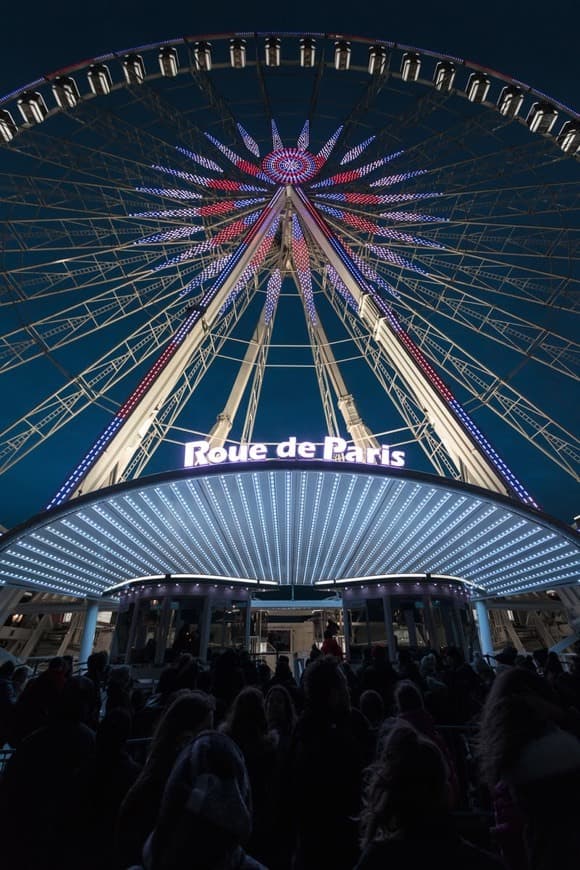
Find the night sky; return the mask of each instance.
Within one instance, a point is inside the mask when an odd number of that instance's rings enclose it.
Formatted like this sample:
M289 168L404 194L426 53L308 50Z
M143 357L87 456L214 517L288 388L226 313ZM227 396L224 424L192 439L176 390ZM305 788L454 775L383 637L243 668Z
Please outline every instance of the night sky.
M78 61L111 51L190 34L231 31L321 31L374 36L463 57L520 79L571 106L578 106L579 83L577 38L580 13L574 0L552 4L498 0L483 4L457 3L353 4L300 0L281 6L248 0L243 4L192 4L167 0L163 3L106 0L92 5L69 2L51 4L35 1L24 4L12 4L4 19L0 92L4 94L48 72ZM76 458L79 438L88 450L85 429L73 423L54 449L61 452L54 456L55 476L24 460L0 490L0 522L8 526L21 522L42 508L72 464L63 462L62 451L70 447ZM548 511L566 521L580 511L578 489L570 477L552 475L551 464L542 462L518 473ZM13 418L9 408L26 383L7 375L0 383L3 408L2 423ZM578 430L578 392L570 381L565 424Z

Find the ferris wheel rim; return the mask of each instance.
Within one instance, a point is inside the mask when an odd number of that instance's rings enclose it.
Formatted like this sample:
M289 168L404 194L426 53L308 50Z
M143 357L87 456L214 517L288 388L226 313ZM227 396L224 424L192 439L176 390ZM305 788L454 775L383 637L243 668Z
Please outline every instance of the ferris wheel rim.
M0 97L0 111L8 111L11 106L19 103L23 96L40 91L41 94L58 80L111 62L119 65L124 59L159 50L166 47L175 49L184 47L189 53L195 45L211 45L211 41L227 42L231 44L232 40L245 40L292 39L298 41L306 39L320 39L337 45L341 43L383 48L387 50L411 54L450 64L473 73L488 77L491 81L515 88L520 93L537 101L536 105L546 104L553 107L573 124L580 123L580 112L554 97L512 76L477 63L444 52L426 49L386 39L338 33L265 31L226 32L190 35L141 45L117 51L113 51L67 65L25 84ZM72 106L53 105L49 108L45 100L44 116L19 126L14 123L14 132L21 133L28 127L47 119ZM110 81L108 93L137 84L122 76L118 81ZM91 99L98 95L90 90L76 93L79 103ZM138 83L159 78L161 73L149 73L145 72ZM451 88L448 92L461 97L467 96L465 88ZM487 109L498 110L498 105L485 99L479 102ZM435 88L435 81L418 77L412 80ZM190 68L201 74L206 71L190 58ZM563 133L562 127L557 136L551 134L551 130L542 134L557 141ZM518 111L514 117L520 123L529 125L529 119L524 119ZM359 72L365 67L349 65L345 71L351 70ZM578 146L569 156L580 158ZM389 70L389 75L400 78L400 73ZM227 60L219 65L225 67L230 65ZM186 69L179 67L177 75ZM299 60L287 62L296 65ZM257 61L248 61L249 66ZM55 103L54 96L50 102Z

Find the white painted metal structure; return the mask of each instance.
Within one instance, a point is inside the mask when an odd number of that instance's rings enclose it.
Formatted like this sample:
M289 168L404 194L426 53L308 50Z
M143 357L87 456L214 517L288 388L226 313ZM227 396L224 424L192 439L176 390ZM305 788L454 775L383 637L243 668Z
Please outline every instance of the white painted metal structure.
M15 166L31 161L46 173L32 184L10 170L4 178L8 208L7 288L28 313L0 338L0 371L6 373L39 359L67 377L66 385L32 406L0 433L0 473L7 472L87 408L107 412L107 425L50 503L51 510L0 539L0 581L92 598L137 578L180 575L223 584L337 584L405 574L443 574L462 578L487 596L573 584L580 577L577 534L535 509L535 502L447 386L452 379L473 405L491 410L525 442L548 456L560 471L578 480L580 445L577 435L524 395L511 371L500 373L444 331L442 319L505 348L518 359L513 371L531 361L576 387L580 361L578 337L551 327L555 311L577 316L577 277L570 253L573 229L558 222L578 208L573 186L560 180L559 169L578 166L579 118L557 101L537 107L535 91L466 63L463 88L454 88L457 70L452 59L392 43L334 40L330 59L321 53L297 146L285 147L273 114L264 65L246 52L248 35L214 40L226 49L222 61L206 38L137 49L119 62L123 78L117 82L104 57L88 69L88 93L77 82L85 67L34 84L0 102L0 137ZM402 418L406 442L419 444L438 476L345 464L200 470L151 479L140 477L158 448L174 435L178 418L254 302L266 295L246 336L235 376L219 387L228 397L213 425L199 413L193 423L214 447L252 441L283 287L291 284L300 301L327 434L339 436L343 425L355 448L378 447L377 429L359 412L361 392L352 389L320 312L324 303L336 315L356 351ZM215 87L215 72L254 66L264 103L258 115L269 131L253 139ZM322 77L362 71L371 79L332 135L314 133L314 110ZM192 77L217 118L218 130L198 127L208 107L171 106L180 89L161 88L178 75L188 52ZM117 344L71 375L57 353L74 341L95 341L115 328ZM116 118L99 109L101 99L113 101L122 88L133 109L147 111L155 123L140 126L120 102ZM497 132L507 136L513 187L495 188L498 167ZM66 128L70 116L91 121L52 141L36 128L47 120ZM382 108L369 122L372 104L387 92L397 106L399 124L385 124ZM433 127L425 138L422 124L439 109L443 121L457 101L457 129ZM295 55L296 75L315 65L317 35ZM266 54L267 68L283 65L286 40L271 35ZM472 135L477 145L448 166L448 148ZM75 298L40 316L34 306L61 293ZM115 391L123 376L139 377L125 401ZM413 86L429 93L399 110ZM108 142L107 148L81 138L85 131ZM14 99L24 123L17 125L9 111ZM154 196L163 206L144 211ZM147 49L158 59L152 73ZM158 187L160 173L173 187Z

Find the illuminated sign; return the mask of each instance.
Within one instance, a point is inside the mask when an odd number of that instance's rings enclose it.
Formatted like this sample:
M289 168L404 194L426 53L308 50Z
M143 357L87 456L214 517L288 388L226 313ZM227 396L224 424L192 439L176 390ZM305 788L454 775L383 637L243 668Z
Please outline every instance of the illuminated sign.
M405 451L398 449L392 450L387 444L376 447L359 447L339 437L326 436L322 445L307 441L299 441L293 436L287 440L273 445L258 443L212 447L207 440L192 441L185 444L184 468L225 463L264 461L271 458L290 459L307 459L340 460L348 462L397 467L405 467Z

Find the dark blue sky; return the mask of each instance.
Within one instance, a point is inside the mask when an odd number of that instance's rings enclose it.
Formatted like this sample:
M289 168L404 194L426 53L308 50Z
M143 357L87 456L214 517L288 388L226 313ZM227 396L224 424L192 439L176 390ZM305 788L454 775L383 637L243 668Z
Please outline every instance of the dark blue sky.
M270 30L339 32L378 37L453 54L510 74L573 105L578 105L578 29L580 14L576 0L559 0L555 4L533 0L488 0L482 3L453 0L449 2L364 3L329 0L293 0L289 3L266 3L259 0L220 4L149 0L109 0L88 4L66 0L56 3L34 1L25 3L11 3L3 17L2 68L0 90L6 93L22 83L74 61L152 41L205 32Z
M576 3L570 0L553 4L496 0L482 4L464 2L387 4L301 0L277 5L249 0L245 3L195 4L167 0L163 3L147 1L108 0L90 5L63 0L57 4L34 2L13 5L3 19L3 45L0 93L7 93L47 72L110 51L187 34L240 30L247 31L324 31L373 36L444 52L471 60L516 77L570 105L578 105L579 86L577 36L580 17ZM27 461L21 463L22 477L13 477L21 491L14 504L13 493L0 496L0 523L19 522L42 507L33 481L26 478ZM544 487L550 492L546 507L565 520L580 509L580 500L572 482L560 496L530 467L529 487L541 497ZM12 385L2 385L4 401L9 400ZM74 442L74 432L67 436Z

